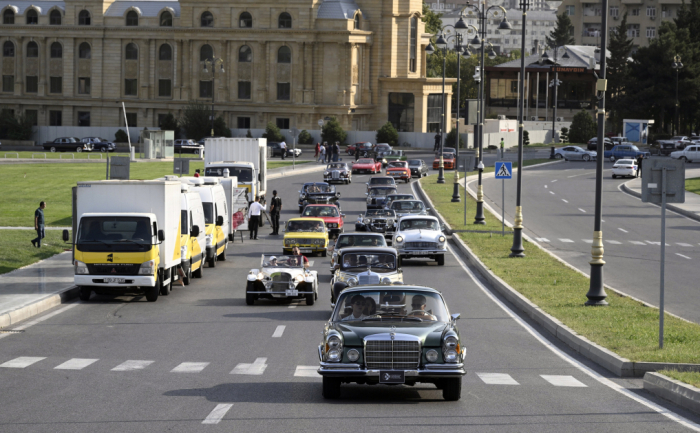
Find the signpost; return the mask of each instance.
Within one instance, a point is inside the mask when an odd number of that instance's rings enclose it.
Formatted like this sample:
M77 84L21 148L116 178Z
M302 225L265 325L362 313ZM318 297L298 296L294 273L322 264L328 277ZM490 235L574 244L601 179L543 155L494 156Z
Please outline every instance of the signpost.
M189 158L174 158L174 174L178 174L181 177L183 173L184 174L189 174Z
M504 198L505 194L505 180L509 180L512 179L512 162L508 161L501 161L495 163L495 179L502 179L502 236L506 235L505 234L505 220L504 216L505 200ZM503 157L503 153L502 151L501 157Z
M467 173L470 167L474 166L475 155L471 154L460 154L458 157L457 166L457 170L463 167L464 173L464 193L465 197L464 202L464 225L467 226L466 214L467 216L467 198L468 194L467 189Z

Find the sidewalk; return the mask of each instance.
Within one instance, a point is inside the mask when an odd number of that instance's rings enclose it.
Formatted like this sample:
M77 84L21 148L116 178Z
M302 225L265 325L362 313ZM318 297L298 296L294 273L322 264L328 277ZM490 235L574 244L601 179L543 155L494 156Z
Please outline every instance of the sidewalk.
M685 203L667 204L667 208L692 219L700 221L700 195L699 195L685 191ZM621 185L621 188L626 192L638 198L641 198L642 184L642 178L636 178ZM700 168L689 168L691 169L686 169L685 174L686 179L691 178L696 178L700 177Z

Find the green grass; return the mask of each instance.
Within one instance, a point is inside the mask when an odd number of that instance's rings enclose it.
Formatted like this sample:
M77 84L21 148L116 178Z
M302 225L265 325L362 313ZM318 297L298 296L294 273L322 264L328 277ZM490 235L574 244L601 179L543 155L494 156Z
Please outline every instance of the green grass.
M623 297L612 292L608 293L609 307L584 307L589 286L589 279L565 266L534 245L524 241L526 257L521 259L509 258L512 236L505 236L476 233L457 233L461 238L492 271L516 290L578 333L620 355L634 361L685 363L700 363L700 326L666 315L665 320L665 349L658 349L658 330L659 312L629 298ZM452 183L436 184L434 175L421 180L423 188L430 197L437 209L454 229L487 230L500 231L501 225L492 214L487 213L485 226L472 226L476 201L469 196L467 206L467 228L463 224L463 203L451 203ZM528 225L528 210L526 202L524 208L524 224Z
M52 153L49 151L39 150L41 151L21 151L17 152L9 151L0 151L0 159L15 159L16 155L14 154L19 154L19 158L34 159L61 159L65 160L80 159L100 160L100 154L103 160L107 158L107 156L129 156L129 153L121 153L83 152L78 153L74 152L58 152ZM182 158L198 158L198 156L190 153L183 153ZM180 155L176 153L175 157L180 157ZM138 153L136 155L138 158Z
M38 261L48 258L65 250L70 248L70 245L62 242L62 231L58 230L45 230L46 237L42 241L42 248L36 248L29 242L37 236L35 230L0 230L0 274L3 274Z
M686 191L697 194L700 194L700 178L693 178L691 179L686 179L685 187Z
M681 372L673 370L661 370L657 373L660 373L673 379L681 381L687 383L696 387L700 388L700 372Z

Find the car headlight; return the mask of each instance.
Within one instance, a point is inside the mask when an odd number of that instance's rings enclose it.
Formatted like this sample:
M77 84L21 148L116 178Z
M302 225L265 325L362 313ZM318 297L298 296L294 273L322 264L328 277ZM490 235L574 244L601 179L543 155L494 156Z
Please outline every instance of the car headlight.
M294 280L298 283L300 283L304 281L304 276L300 274L296 276L295 276Z
M381 284L384 285L391 285L392 282L390 278L389 277L385 277L381 280Z
M324 174L324 176L328 176L329 174L329 172L325 171Z
M440 236L438 239L440 243L441 243L445 242L446 238L444 236Z
M74 266L74 270L76 275L85 275L89 274L89 272L87 266L84 262L78 261L76 259Z
M432 349L431 349L426 352L426 358L428 361L429 362L433 363L437 361L438 357L438 353L436 350Z
M387 163L387 160L386 159L382 159L382 163L385 164Z
M353 278L348 279L347 284L351 287L356 286L358 284L358 280L357 279L353 277Z
M326 357L327 361L334 362L339 362L342 360L343 346L342 340L336 335L332 335L327 339L326 346Z
M139 270L138 274L141 275L151 275L155 274L155 261L151 260L141 264Z
M454 336L449 336L444 340L443 345L443 355L445 362L452 363L458 362L458 357L460 350L460 345L458 339Z
M402 236L397 236L396 238L396 242L398 243L402 243L404 239L403 238Z
M348 360L352 362L354 362L358 360L359 358L359 351L356 349L350 349L347 353Z
M211 234L207 234L206 237L206 246L209 247L213 245L213 235Z
M290 246L292 243L292 239L285 239L284 244L285 242L285 246Z
M181 246L181 257L186 257L187 255L187 246Z

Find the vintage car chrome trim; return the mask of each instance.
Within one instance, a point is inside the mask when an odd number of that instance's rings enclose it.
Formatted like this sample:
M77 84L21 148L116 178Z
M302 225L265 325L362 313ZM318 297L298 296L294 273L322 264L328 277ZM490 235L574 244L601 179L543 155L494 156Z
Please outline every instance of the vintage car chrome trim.
M248 291L245 293L252 294L277 294L286 295L286 292L260 291ZM311 291L305 292L306 291L298 291L298 294L312 294L315 292Z
M405 377L435 376L458 375L462 376L468 374L464 368L458 367L459 364L449 365L450 369L440 370L435 369L431 370L424 369L412 370L392 370L395 371L404 371ZM361 368L359 369L328 368L322 365L321 365L317 371L321 375L327 374L334 375L346 374L352 377L378 377L381 371L374 369L370 370ZM382 371L392 371L391 369L381 370ZM333 367L339 366L341 364L335 364Z

